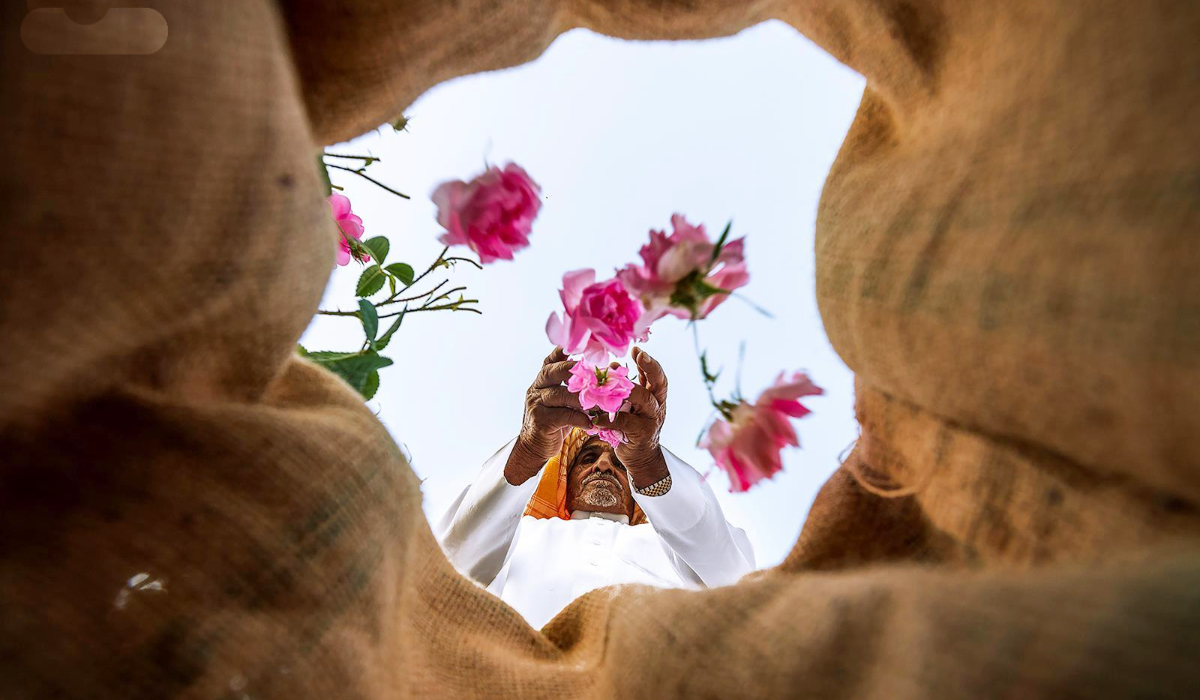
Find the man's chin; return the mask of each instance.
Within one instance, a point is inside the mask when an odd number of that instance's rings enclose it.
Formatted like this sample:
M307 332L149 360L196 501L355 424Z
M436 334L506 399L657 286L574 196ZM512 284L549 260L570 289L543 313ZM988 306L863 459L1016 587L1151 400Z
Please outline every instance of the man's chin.
M599 508L611 508L618 505L620 501L618 494L618 489L612 486L601 486L589 486L580 496L579 500L588 506Z

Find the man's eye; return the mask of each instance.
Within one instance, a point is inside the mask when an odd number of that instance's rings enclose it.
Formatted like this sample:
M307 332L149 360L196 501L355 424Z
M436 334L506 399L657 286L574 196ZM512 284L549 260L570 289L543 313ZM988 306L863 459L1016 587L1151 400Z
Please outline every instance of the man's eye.
M586 463L594 462L596 458L596 452L588 452L583 457L583 462Z

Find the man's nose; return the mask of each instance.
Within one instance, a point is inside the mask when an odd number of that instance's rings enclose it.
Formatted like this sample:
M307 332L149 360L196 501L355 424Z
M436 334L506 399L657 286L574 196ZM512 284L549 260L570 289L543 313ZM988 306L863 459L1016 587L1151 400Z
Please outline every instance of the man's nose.
M611 455L606 452L605 451L597 460L595 464L595 471L603 471L611 473L616 473L616 466Z

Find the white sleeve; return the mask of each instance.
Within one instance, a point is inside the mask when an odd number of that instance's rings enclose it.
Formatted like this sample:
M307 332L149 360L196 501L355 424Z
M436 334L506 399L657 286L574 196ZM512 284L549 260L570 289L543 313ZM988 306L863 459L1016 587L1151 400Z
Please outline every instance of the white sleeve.
M710 487L693 468L664 448L663 452L672 481L672 488L665 495L652 497L634 493L634 498L648 518L650 524L679 559L708 587L731 584L755 568L752 546L744 531L728 523Z
M510 485L504 477L504 469L515 443L514 439L484 463L477 478L463 490L433 530L449 559L459 571L485 586L489 585L503 567L525 508L536 489L540 474L535 475L519 486Z

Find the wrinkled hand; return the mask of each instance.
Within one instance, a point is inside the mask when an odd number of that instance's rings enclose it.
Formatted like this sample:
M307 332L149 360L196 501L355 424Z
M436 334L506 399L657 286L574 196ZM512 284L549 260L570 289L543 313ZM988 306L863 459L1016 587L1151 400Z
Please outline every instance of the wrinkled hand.
M626 467L638 488L646 487L666 477L669 473L660 447L659 436L665 420L667 391L667 378L661 366L647 353L636 346L631 354L638 369L639 381L634 387L629 399L629 407L616 414L615 418L610 421L607 416L601 416L594 421L598 427L619 429L625 436L625 442L616 448L617 457Z
M505 469L505 478L513 485L522 483L537 473L546 461L558 453L567 429L572 427L591 428L591 422L580 406L578 395L569 391L564 384L575 362L568 360L562 349L557 348L545 359L538 375L526 393L522 424L516 443Z

